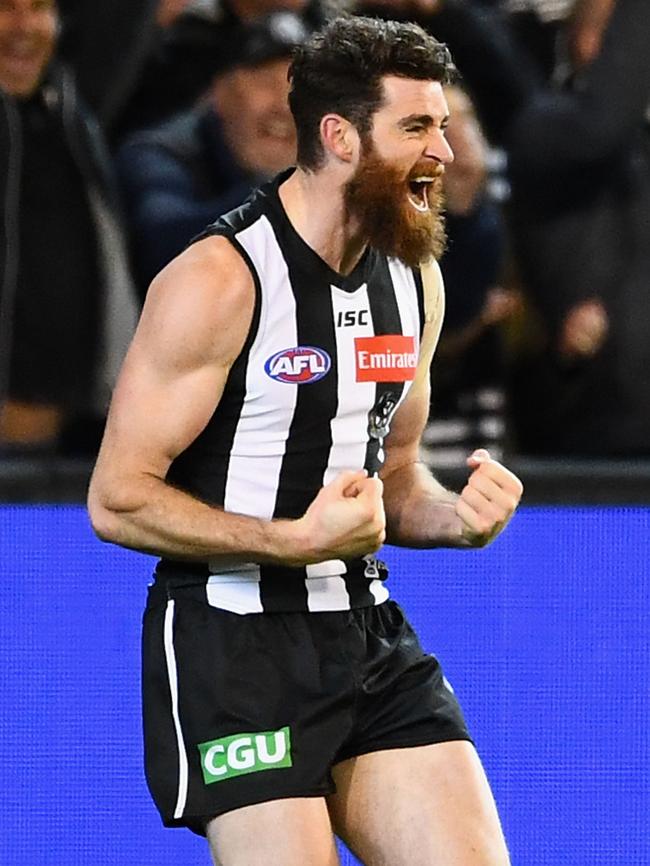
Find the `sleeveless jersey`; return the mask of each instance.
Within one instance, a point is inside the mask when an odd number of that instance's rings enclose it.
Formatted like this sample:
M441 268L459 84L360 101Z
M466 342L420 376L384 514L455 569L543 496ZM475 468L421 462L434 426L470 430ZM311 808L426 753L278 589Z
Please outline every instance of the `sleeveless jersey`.
M223 216L200 236L226 236L251 269L256 295L253 319L244 347L230 370L221 400L202 434L171 464L168 481L227 511L262 518L300 518L321 488L344 470L366 468L371 475L381 466L383 440L393 413L405 396L415 375L424 318L424 303L421 275L369 247L351 274L344 276L331 269L295 231L279 201L278 186L289 174L285 173L254 192L242 207ZM300 568L243 563L219 557L203 565L160 560L158 575L190 583L214 606L240 613L301 610L306 611L338 610L377 604L388 598L385 566L373 556L355 560L332 560Z

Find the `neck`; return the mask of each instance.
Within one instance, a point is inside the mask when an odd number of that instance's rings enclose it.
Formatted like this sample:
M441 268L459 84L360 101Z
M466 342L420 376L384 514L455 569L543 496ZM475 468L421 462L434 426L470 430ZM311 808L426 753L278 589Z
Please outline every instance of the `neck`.
M288 218L299 235L332 269L346 276L352 271L364 253L367 244L356 221L347 213L344 198L344 183L327 169L313 173L298 169L280 187L279 196Z

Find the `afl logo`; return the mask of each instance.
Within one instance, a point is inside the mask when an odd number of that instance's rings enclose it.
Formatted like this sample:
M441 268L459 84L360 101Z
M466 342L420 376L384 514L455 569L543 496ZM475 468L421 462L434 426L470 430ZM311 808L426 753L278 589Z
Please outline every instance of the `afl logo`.
M324 377L331 368L331 357L322 349L309 346L299 346L277 352L266 361L264 370L274 380L285 383L304 384L315 382Z

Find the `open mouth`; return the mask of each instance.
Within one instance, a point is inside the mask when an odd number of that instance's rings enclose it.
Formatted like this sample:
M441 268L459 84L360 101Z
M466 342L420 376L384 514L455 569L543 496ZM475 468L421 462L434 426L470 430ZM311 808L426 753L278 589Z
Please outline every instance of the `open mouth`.
M419 176L410 179L408 184L409 188L408 199L415 209L422 213L429 212L429 201L428 194L430 185L433 183L434 178L429 176Z

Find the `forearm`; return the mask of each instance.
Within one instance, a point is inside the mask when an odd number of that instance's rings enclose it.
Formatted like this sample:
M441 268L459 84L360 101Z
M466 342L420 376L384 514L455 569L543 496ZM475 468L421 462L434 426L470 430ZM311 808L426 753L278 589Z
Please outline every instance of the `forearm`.
M206 561L223 555L239 560L291 565L305 564L314 558L301 534L299 521L271 520L230 513L202 501L154 476L144 476L130 489L121 485L119 495L110 492L98 482L91 483L88 505L93 527L101 539L129 548L169 558Z
M384 478L384 502L387 524L387 544L416 548L447 547L472 547L463 534L463 525L455 510L458 495L444 488L431 474L423 464L412 462L394 470Z

